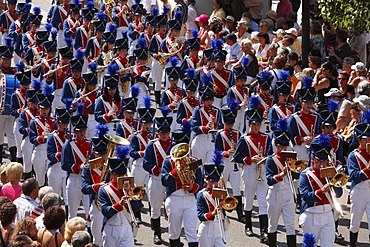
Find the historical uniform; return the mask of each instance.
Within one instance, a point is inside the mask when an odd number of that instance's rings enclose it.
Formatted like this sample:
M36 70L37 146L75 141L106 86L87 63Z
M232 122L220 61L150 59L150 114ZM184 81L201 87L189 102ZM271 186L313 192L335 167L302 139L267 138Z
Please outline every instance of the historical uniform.
M41 15L40 14L40 8L38 7L34 7L33 11L34 12L29 14L28 20L31 26L30 30L23 34L22 41L22 45L25 55L28 51L30 49L39 43L40 42L36 42L36 30L40 27L43 16ZM34 54L37 55L39 54Z
M94 25L95 32L95 36L91 37L87 42L86 48L85 51L85 55L90 63L92 59L96 62L99 55L101 51L102 39L102 35L105 30L107 22L107 17L104 13L100 12L96 15L96 20L92 21Z
M249 236L253 236L252 225L252 219L251 219L254 197L256 193L259 207L259 219L261 236L260 237L261 242L267 242L267 229L268 225L267 206L266 196L268 188L266 180L266 169L263 158L272 153L271 140L267 134L260 132L260 125L263 120L263 110L258 107L260 103L258 96L251 96L250 101L250 109L246 111L247 118L249 122L250 131L239 139L234 156L235 161L244 165L242 174L245 186L244 192L246 201L244 206L246 222L245 229L245 233ZM250 129L253 123L255 129Z
M79 0L75 0L69 3L69 10L70 12L68 16L63 22L63 31L64 37L67 37L72 39L75 40L75 36L76 30L81 24L79 21L79 15L81 7L81 3Z
M94 3L91 1L87 1L86 4L85 8L81 8L81 14L83 19L83 23L78 27L76 28L74 36L75 43L74 46L75 50L76 50L80 48L85 48L89 39L92 35L93 29L93 24L91 23L95 13L97 11L94 7ZM87 66L87 62L85 60L85 66ZM85 72L86 67L84 67L83 72Z
M70 10L70 7L67 1L59 1L59 4L53 8L53 12L51 16L51 20L50 20L54 28L56 28L58 31L57 41L58 47L62 47L65 46L65 37L64 33L63 26L64 21L68 18Z
M115 48L116 48L118 52L118 56L113 59L113 62L117 64L120 71L119 74L120 78L119 87L118 86L119 92L121 97L128 97L130 93L131 82L130 73L125 73L127 72L123 69L128 67L129 66L129 62L127 57L128 47L128 41L127 32L123 32L125 33L120 36L122 37L115 40ZM118 38L118 30L117 32L117 36Z
M17 0L11 0L6 2L8 3L6 4L14 6L11 8L7 7L1 14L0 17L0 31L2 35L1 40L0 40L2 44L4 43L4 39L9 36L8 35L9 28L12 22L13 23L18 18L18 14L14 7L16 7L17 3Z

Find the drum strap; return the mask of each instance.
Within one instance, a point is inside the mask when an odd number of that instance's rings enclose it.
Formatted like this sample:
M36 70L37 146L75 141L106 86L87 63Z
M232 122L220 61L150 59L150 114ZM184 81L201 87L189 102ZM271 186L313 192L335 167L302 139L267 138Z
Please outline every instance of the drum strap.
M16 90L16 93L19 99L22 103L23 106L25 103L25 99L18 90L17 92Z
M68 80L69 82L69 86L70 84L71 90L72 92L76 92L77 91L77 87L72 78L68 78L70 79Z

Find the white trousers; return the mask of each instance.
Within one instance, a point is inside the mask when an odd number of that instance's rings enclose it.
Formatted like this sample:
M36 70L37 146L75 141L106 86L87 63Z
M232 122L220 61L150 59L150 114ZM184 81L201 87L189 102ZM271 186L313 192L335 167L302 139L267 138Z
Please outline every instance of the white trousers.
M237 166L238 170L236 171L234 171L234 163L229 161L232 159L230 158L224 158L224 166L223 175L225 183L227 184L228 180L230 183L232 188L233 194L231 195L236 196L241 196L240 186L241 180L241 176L238 163Z
M149 200L151 207L151 218L153 219L157 219L160 217L161 213L161 209L165 196L165 187L163 186L159 177L156 177L150 176L148 186L148 190Z
M222 97L224 98L220 98L214 97L214 101L213 106L215 106L220 109L221 109L221 107L225 104L227 104L227 96Z
M18 128L19 124L18 119L19 118L15 119L13 129L13 134L15 138L16 148L17 146L17 152L16 156L17 158L21 158L22 156L22 152L21 147L22 139L23 135L19 132Z
M360 224L364 213L366 210L368 224L370 221L370 188L369 181L364 181L354 187L350 193L350 201L351 205L350 212L351 213L350 230L351 232L356 233L358 232L360 228ZM370 226L369 224L368 229L369 235L370 233Z
M57 39L57 47L62 47L66 46L65 38L64 33L64 31L62 30L58 30Z
M82 200L83 205L85 212L86 218L88 218L88 214L90 206L89 196L87 195L83 195L81 191L81 175L79 174L70 174L68 177L67 181L66 190L68 201L69 210L69 214L68 219L70 219L77 216L78 208Z
M245 202L244 211L251 211L253 207L253 203L255 194L257 195L257 199L259 208L259 215L267 215L267 203L266 199L268 187L266 180L266 172L264 163L262 166L262 175L263 181L257 181L258 175L256 163L252 163L250 166L244 165L242 174L245 186L244 190L245 196Z
M102 230L103 222L103 218L104 218L101 211L100 211L96 205L95 201L94 200L91 204L89 214L90 214L91 224L91 232L93 236L94 240L93 239L94 244L97 244L98 246L102 246L103 244Z
M166 210L168 216L169 230L169 240L175 240L179 238L181 233L182 222L184 222L184 227L186 238L189 243L198 242L197 231L196 229L197 225L197 209L196 205L197 203L194 194L187 193L182 189L176 191L166 198L165 204Z
M41 186L45 185L45 179L47 163L48 162L47 157L46 148L46 144L39 144L39 145L35 147L32 153L32 156L31 161L35 171L36 175L36 179L38 180L39 186Z
M61 97L62 99L62 89L56 89L54 92L54 99L52 103L52 113L54 117L55 115L55 109L59 107L64 108L65 108L65 104L63 103Z
M15 138L13 131L14 123L14 116L6 115L0 115L0 145L3 145L4 143L4 138L6 134L7 138L8 148L17 146L16 145Z
M152 59L152 64L151 62L152 67L151 74L152 81L154 82L154 90L157 91L161 91L162 85L163 72L163 68L156 59Z
M320 247L333 247L335 239L335 223L333 213L330 205L321 205L308 209L313 209L317 212L307 212L307 210L300 215L299 219L299 223L304 233L313 233L316 237L316 243L320 242Z
M267 196L267 201L268 219L269 223L268 230L269 233L273 233L277 231L278 226L278 222L281 214L283 217L284 223L286 230L286 235L295 235L294 218L295 220L295 205L293 196L288 185L287 189L277 190L278 189L269 188Z
M57 162L49 168L48 168L47 172L48 184L52 187L54 192L58 194L60 196L65 198L66 196L65 192L66 184L66 176L67 176L66 172L62 170L60 162Z
M295 145L294 147L294 151L297 152L297 159L300 160L308 160L308 149L306 147L306 143L304 142L300 145Z
M195 136L191 143L191 148L192 156L198 159L201 159L203 163L204 164L212 160L212 159L214 155L214 143L211 142L212 138L211 134L202 134Z
M218 221L205 221L207 222L202 222L199 226L198 234L199 240L199 246L202 247L225 247L228 245L223 243L221 236L220 230L219 223ZM225 237L227 241L227 233L225 230Z
M243 131L245 123L245 111L246 107L244 106L242 107L240 107L242 108L238 110L237 115L235 119L234 128L235 129L241 132L242 134L243 132Z
M29 140L29 135L22 140L21 147L22 152L23 160L24 173L28 173L32 171L32 161L33 145Z
M103 246L106 247L134 247L134 239L132 231L132 228L130 224L126 224L128 225L105 225L103 232Z
M135 185L138 186L148 186L149 177L149 173L143 169L143 158L139 158L135 160L134 160L132 164L132 176L134 176Z
M95 120L94 114L90 114L88 115L87 130L87 136L85 137L89 138L97 136L96 135L96 127L98 124Z

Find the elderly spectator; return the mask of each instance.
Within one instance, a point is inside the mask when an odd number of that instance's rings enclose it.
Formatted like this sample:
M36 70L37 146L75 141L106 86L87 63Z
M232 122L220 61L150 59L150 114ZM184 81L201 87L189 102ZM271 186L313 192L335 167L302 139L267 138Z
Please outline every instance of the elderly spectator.
M72 243L72 247L84 247L91 242L91 238L88 232L86 231L77 231L73 234L71 242Z
M44 196L48 194L49 193L54 192L52 187L48 186L43 186L45 187L40 188L38 194L38 198L41 203L42 201ZM41 215L44 211L41 204L38 207L33 210L30 217L34 219L35 219Z
M57 193L51 192L49 194L45 195L41 201L41 206L43 210L43 211L36 219L36 226L38 230L44 226L43 223L43 219L45 214L44 212L48 209L53 206L60 206L61 204L61 200L60 196Z
M21 194L22 187L19 183L23 175L23 168L22 164L15 162L11 162L6 166L6 170L5 170L8 183L4 184L1 189L0 194L1 196L5 196L9 198L12 202L13 201L18 198Z
M235 31L235 19L234 17L229 15L229 16L226 17L225 21L225 25L224 29L229 33L231 33Z
M60 233L59 229L62 228L65 223L66 214L64 209L58 206L54 206L46 210L44 220L43 218L44 224L44 228L39 229L38 234L37 233L38 240L41 244L41 247L56 247L61 246L62 242L63 244L64 239L63 235Z
M239 42L243 39L247 39L246 38L250 39L251 37L250 33L248 32L247 32L250 27L250 19L246 17L242 17L242 19L241 20L237 22L237 30L236 34L238 42Z
M286 18L287 14L293 10L292 4L291 4L289 0L280 0L280 2L278 4L276 12L277 12L277 18L284 17L282 18Z
M355 60L351 57L346 57L343 59L342 70L348 72L346 73L351 74L352 70L351 67L355 64Z
M17 212L16 223L22 219L23 218L31 215L32 211L40 205L36 202L36 199L38 195L39 190L39 186L37 180L34 178L29 178L24 181L22 185L22 190L23 194L18 198L14 201L14 203L17 207Z
M223 20L225 19L226 15L224 10L223 9L223 5L222 0L213 0L213 7L214 11L213 9L211 16L210 17L211 20L213 17L217 17L222 19Z
M86 231L86 222L83 218L79 217L74 217L67 222L65 226L65 231L64 236L65 240L62 245L61 247L68 247L72 246L71 243L72 238L73 234L77 231Z
M0 230L0 236L1 246L8 246L9 243L14 230L14 224L15 217L17 213L17 207L11 202L6 202L0 206L0 223L1 221Z
M252 42L248 39L243 39L241 42L241 51L243 52L243 56L240 58L238 62L233 65L232 69L236 68L241 66L242 60L244 57L248 57L249 58L249 62L247 66L247 73L248 77L247 82L250 82L254 78L255 78L259 71L257 57L256 59L255 53L252 47Z
M29 217L25 217L18 222L11 238L12 240L16 238L16 236L21 235L26 235L32 239L33 240L37 240L37 233L36 224L35 220Z

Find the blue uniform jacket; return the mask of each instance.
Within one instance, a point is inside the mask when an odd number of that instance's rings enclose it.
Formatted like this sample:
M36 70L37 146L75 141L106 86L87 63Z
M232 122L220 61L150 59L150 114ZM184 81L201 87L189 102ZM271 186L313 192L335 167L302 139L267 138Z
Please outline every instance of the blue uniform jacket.
M34 147L38 146L40 144L46 144L46 140L42 135L43 130L41 128L37 127L36 123L34 119L33 118L30 122L30 126L29 137L30 142L32 143ZM51 119L48 123L50 127L50 128L51 133L54 129L54 121L53 123ZM34 117L39 119L39 117L38 116ZM45 124L44 122L43 124Z
M23 103L20 102L19 96L20 97L21 97L19 89L17 89L15 93L13 93L11 97L10 114L11 115L15 117L17 119L20 115L21 108L23 107ZM24 96L25 101L26 101L26 97ZM20 105L22 104L22 106ZM25 103L26 105L26 102Z
M294 117L296 113L299 117L300 116L302 115L301 111L298 111L290 116L288 120L288 126L290 130L292 133L292 142L293 146L297 145L301 145L301 141L300 138L305 136L307 135L303 132L301 133L297 123ZM321 132L321 119L319 115L315 112L311 110L310 114L310 118L307 122L303 120L303 122L306 126L309 131L311 131L311 127L309 126L314 126L314 134L318 136Z
M70 142L74 142L76 140L73 139L69 140L63 145L62 152L61 164L63 170L67 171L68 174L72 173L79 174L79 168L82 163L86 161L85 160L81 161L78 157L78 155L77 154L75 158L75 154L72 149ZM92 148L91 142L88 140L86 140L86 144L84 147L85 150L81 150L82 154L87 154L83 151L88 151L90 155L88 158L91 158Z
M272 157L268 157L266 160L266 176L267 184L270 186L272 186L276 184L284 179L278 174L281 172L281 171L275 163ZM291 171L292 178L295 179L299 179L299 174ZM283 163L282 164L285 168L285 164Z
M26 114L26 110L29 108L26 108L20 113L18 129L23 136L22 140L23 139L29 135L30 128L29 127L29 123ZM35 112L32 112L32 114L35 114Z
M58 148L58 144L59 144L58 140L55 138L54 134L58 135L58 130L55 130L55 131L51 133L48 135L46 143L47 147L46 149L47 153L47 157L50 162L49 161L48 168L49 168L53 165L57 163L57 162L61 162L62 150ZM62 143L64 141L66 140L61 138Z
M147 147L145 150L144 155L143 166L144 170L151 174L152 175L159 176L161 171L159 168L162 166L163 160L162 156L159 153L159 157L157 157L157 153L154 147L154 142L158 140L159 141L158 139L154 139L149 142ZM169 150L164 150L168 156L172 146L171 143L168 149ZM158 168L157 170L154 168Z
M21 28L20 26L21 30L18 34L17 31L16 32L17 28L16 22L12 22L9 28L8 34L8 38L9 37L13 38L14 46L14 51L18 56L22 56L21 55L23 51L22 38L23 38L22 33L22 26Z
M198 106L194 109L192 117L193 129L194 133L195 131L195 135L194 137L200 134L208 134L208 132L205 127L207 125L208 121L203 117L201 117L201 114L200 109L204 107L202 106ZM217 122L216 126L213 127L216 129L222 129L223 127L223 125L221 121L221 112L217 107L213 106L213 112L216 111L215 118L217 121ZM207 111L205 112L208 114L209 114Z
M370 176L370 172L368 168L367 169L368 164L364 164L361 160L356 157L356 153L361 154L368 163L370 160L370 158L366 151L361 149L361 147L359 147L359 148L351 152L348 157L348 169L349 177L351 180L351 190L358 184L362 182L363 181L368 180Z
M212 221L214 220L214 216L212 216L212 212L214 211L214 207L211 203L207 203L207 202L203 194L204 193L209 193L209 191L207 188L203 188L197 195L197 213L198 219L202 222L208 221Z

